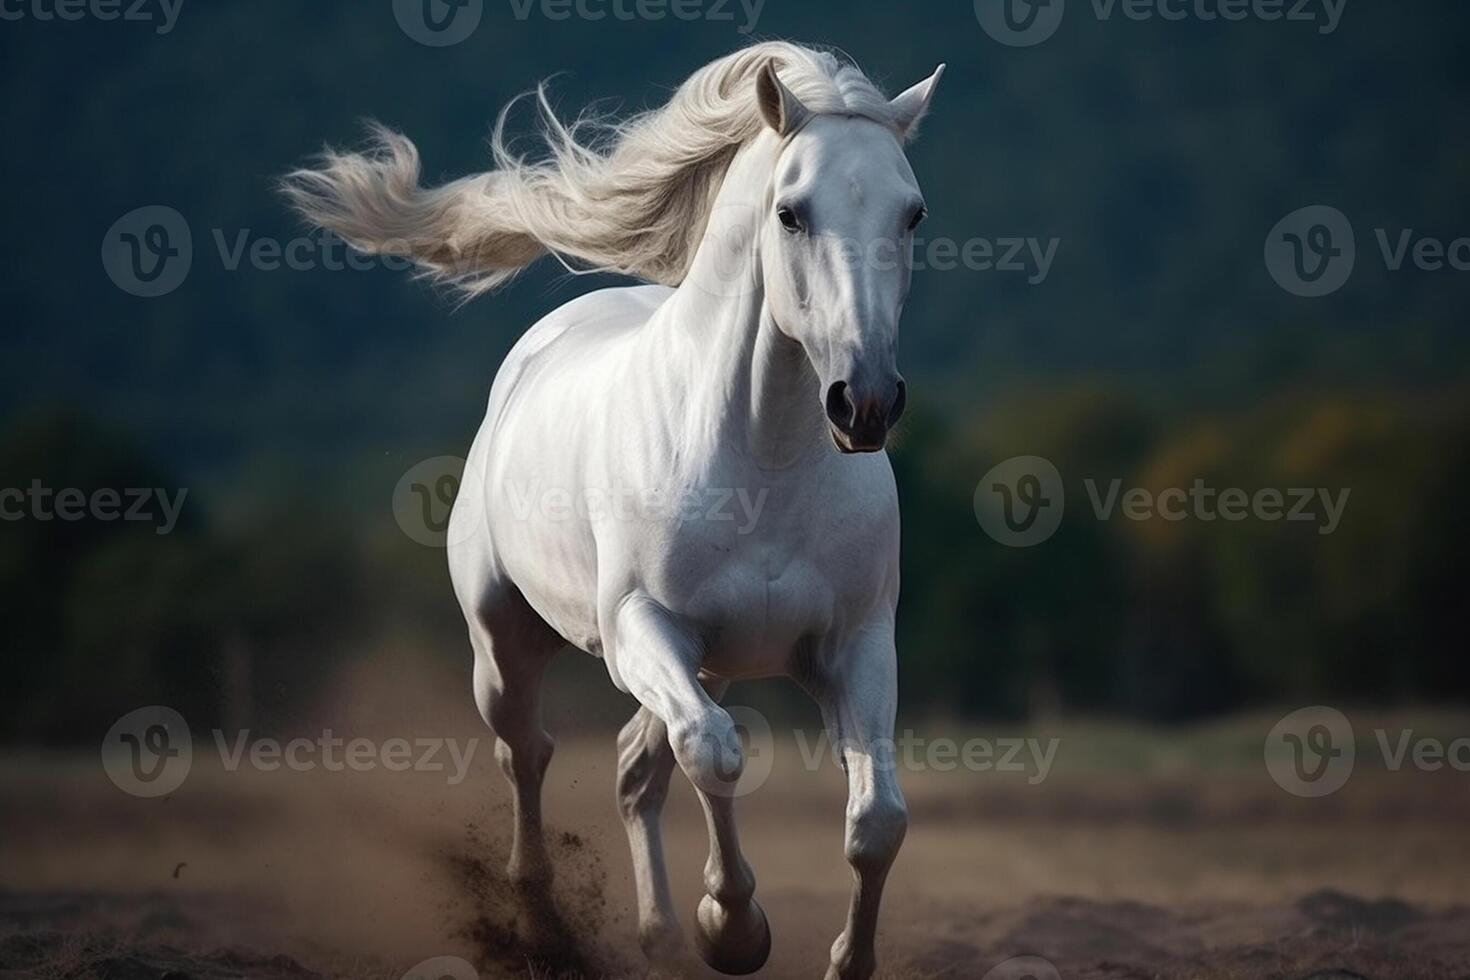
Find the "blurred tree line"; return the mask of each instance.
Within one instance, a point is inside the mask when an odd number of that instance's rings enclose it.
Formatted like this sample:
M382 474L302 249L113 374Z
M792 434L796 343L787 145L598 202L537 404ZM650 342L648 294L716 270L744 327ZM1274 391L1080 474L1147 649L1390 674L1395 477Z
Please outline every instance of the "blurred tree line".
M900 643L904 711L1005 718L1088 712L1177 721L1256 705L1316 698L1382 703L1457 700L1470 694L1463 598L1467 575L1465 486L1470 478L1470 413L1462 396L1408 398L1327 392L1284 395L1240 411L1182 417L1098 385L1019 392L978 418L956 422L925 405L903 427L894 454L905 520ZM96 725L142 703L170 703L205 725L285 721L316 699L336 674L390 633L416 655L469 665L469 652L440 551L412 542L392 524L390 474L381 481L378 506L355 514L332 507L330 494L284 499L230 527L210 513L210 497L196 490L172 534L157 535L153 524L22 519L0 523L0 592L4 606L7 682L0 690L0 735L10 740L90 738ZM26 486L35 477L54 487L171 487L178 482L128 446L126 439L73 413L50 413L14 425L0 439L0 487ZM1197 477L1213 487L1350 489L1341 521L1330 535L1313 523L1097 518L1081 481L1160 489L1189 486ZM972 495L981 473L1014 455L1044 455L1062 472L1068 504L1058 533L1032 548L1007 548L986 537L974 515Z

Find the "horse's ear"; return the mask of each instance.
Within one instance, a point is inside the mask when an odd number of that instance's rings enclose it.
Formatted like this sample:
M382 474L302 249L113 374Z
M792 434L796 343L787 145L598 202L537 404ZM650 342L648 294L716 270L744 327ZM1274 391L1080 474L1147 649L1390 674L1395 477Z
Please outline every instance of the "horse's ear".
M927 113L937 86L944 73L946 66L941 63L930 77L916 84L894 98L890 103L898 129L905 139L910 139L916 134L918 125Z
M759 71L756 80L757 101L762 117L770 127L783 137L797 130L811 115L810 111L779 79L773 61L766 61Z

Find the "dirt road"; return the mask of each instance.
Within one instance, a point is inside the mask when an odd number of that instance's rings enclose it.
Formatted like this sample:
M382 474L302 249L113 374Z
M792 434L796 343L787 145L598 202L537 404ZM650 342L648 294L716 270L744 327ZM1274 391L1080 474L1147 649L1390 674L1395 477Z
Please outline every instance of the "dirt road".
M1283 793L1248 751L1255 722L1162 736L1093 728L1055 728L1061 749L1050 772L916 771L903 775L912 810L911 833L889 884L881 938L884 977L979 979L1012 956L1042 956L1064 979L1365 977L1374 980L1465 980L1470 968L1470 774L1390 772L1364 767L1337 794L1313 801ZM11 754L0 763L0 977L401 977L412 965L438 955L474 961L483 976L527 976L526 951L514 937L515 912L497 871L504 856L507 795L487 743L478 746L465 780L451 786L452 772L228 771L204 738L186 782L166 799L137 799L116 789L92 755ZM776 945L766 977L818 977L844 913L850 877L842 856L843 779L829 761L809 773L799 743L780 738L770 780L740 803L743 838ZM615 749L609 737L564 738L546 785L564 911L586 974L614 977L637 974L629 858L611 797ZM702 817L687 786L679 785L667 811L668 844L678 906L687 924L698 898L705 847Z

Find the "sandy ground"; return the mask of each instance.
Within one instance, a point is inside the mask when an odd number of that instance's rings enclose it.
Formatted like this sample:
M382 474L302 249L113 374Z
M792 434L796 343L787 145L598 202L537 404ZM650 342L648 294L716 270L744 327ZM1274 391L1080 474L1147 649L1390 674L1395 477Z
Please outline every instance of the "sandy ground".
M889 884L880 941L882 977L979 979L1012 956L1043 956L1062 978L1396 978L1462 980L1470 973L1470 773L1387 772L1362 765L1341 792L1309 801L1281 792L1258 759L1264 719L1164 735L1092 726L1052 727L1061 740L1055 768L1037 785L1034 772L911 771L902 775L913 813L909 837ZM398 977L426 958L453 955L475 962L483 976L527 976L526 949L513 938L516 914L498 874L505 853L508 792L484 742L463 782L450 786L448 773L225 771L204 737L185 785L164 799L135 799L112 786L94 754L13 753L0 757L0 978ZM844 915L850 880L842 855L843 777L829 764L808 772L797 743L778 736L771 779L740 803L743 838L776 939L766 977L819 977ZM546 786L562 906L587 976L639 976L629 857L611 796L615 751L610 736L563 737ZM679 784L666 814L676 900L687 927L698 898L706 844L701 813L687 785ZM1021 974L1000 970L991 980L1018 980Z

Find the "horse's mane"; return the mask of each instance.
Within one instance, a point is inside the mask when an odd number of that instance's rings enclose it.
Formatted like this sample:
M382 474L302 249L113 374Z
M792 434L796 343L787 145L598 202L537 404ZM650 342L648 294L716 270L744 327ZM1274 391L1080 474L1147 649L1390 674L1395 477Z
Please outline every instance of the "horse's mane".
M782 82L813 112L855 115L896 126L889 100L855 65L833 54L789 42L757 43L706 65L682 83L665 105L618 122L584 114L568 126L555 117L542 84L535 93L548 155L532 162L511 151L504 134L508 108L502 112L489 140L495 169L431 189L420 187L421 167L416 147L403 135L373 123L371 145L362 153L325 152L316 167L294 171L283 180L284 191L305 219L335 232L361 251L409 256L430 276L453 286L466 298L492 290L548 251L590 269L620 273L656 283L677 285L689 270L722 181L737 151L764 126L757 104L756 79L764 65L771 62Z

